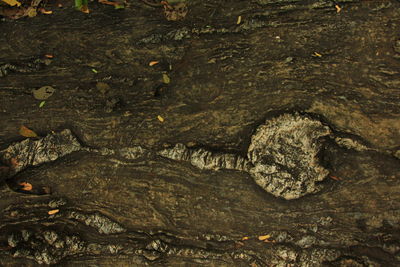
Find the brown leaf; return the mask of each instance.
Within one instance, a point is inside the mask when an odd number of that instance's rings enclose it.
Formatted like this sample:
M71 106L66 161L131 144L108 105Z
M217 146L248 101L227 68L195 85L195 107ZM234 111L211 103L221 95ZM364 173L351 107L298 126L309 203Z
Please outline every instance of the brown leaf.
M167 20L170 21L176 21L181 20L185 18L188 12L188 8L186 3L179 3L173 6L171 6L168 2L164 1L162 1L161 4L163 4L164 8L164 14Z
M261 242L262 241L266 240L270 238L270 235L261 235L263 236L258 236L258 238Z
M52 14L52 11L44 9L45 8L39 8L38 10L43 14L48 15Z
M149 66L153 66L159 63L159 61L150 61L149 64Z
M26 16L26 9L24 8L17 8L13 7L15 8L6 8L0 9L0 15L4 16L11 19L18 19L22 17Z
M80 11L86 14L89 14L90 13L89 9L87 5L83 5L80 9Z
M342 178L334 176L330 176L330 178L337 181L341 181L342 179Z
M20 127L19 134L25 137L33 138L37 138L39 136L36 133L25 126L21 125L23 126Z
M55 214L59 212L59 209L56 209L48 211L48 214L51 215Z
M27 191L31 191L33 187L30 183L26 182L21 182L18 184L22 186L21 190Z
M99 0L98 2L102 4L116 6L121 5L117 2L113 2L106 0Z

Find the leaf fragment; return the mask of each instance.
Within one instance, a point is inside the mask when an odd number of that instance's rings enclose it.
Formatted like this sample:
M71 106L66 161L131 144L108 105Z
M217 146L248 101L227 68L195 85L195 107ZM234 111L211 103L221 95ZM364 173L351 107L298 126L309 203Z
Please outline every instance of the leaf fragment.
M260 235L262 236L258 236L258 238L261 242L262 241L266 240L270 238L270 235Z
M238 16L236 24L239 25L241 22L242 21L242 17L240 16Z
M317 52L314 52L313 56L318 57L322 57L322 55Z
M87 5L83 5L80 9L80 11L86 14L89 14L90 12L90 11ZM96 71L95 73L97 73Z
M157 118L160 122L164 122L164 118L162 116L158 115Z
M168 75L164 73L163 73L162 77L163 81L163 83L168 84L170 83L170 79Z
M47 10L43 8L39 8L40 13L42 14L49 15L53 13L51 10Z
M35 132L26 127L26 126L23 125L20 127L19 134L25 137L32 138L37 138L38 136Z
M59 209L56 209L48 211L48 214L51 215L55 214L59 212Z
M33 187L32 184L31 184L27 182L20 182L19 185L22 186L20 189L26 191L31 191Z
M335 176L331 175L330 178L334 180L339 181L344 180L342 178Z
M249 237L246 236L241 239L242 241L249 240Z
M38 100L45 100L49 98L49 97L53 95L56 89L51 86L44 86L42 87L41 87L32 91L34 98Z
M19 1L15 0L0 0L6 3L11 6L15 6L15 5L19 7L20 5L21 7L21 3Z
M164 7L164 14L167 20L170 21L177 21L181 20L185 18L188 12L188 8L186 3L176 3L178 4L172 6L166 1L162 1L160 2Z
M94 68L90 69L93 70L91 71L97 74L99 72L95 69ZM81 11L85 13L85 12L81 10Z
M150 61L149 64L149 66L153 66L159 63L159 61Z
M46 101L41 101L39 105L39 108L41 108L45 105Z
M29 7L27 10L26 14L31 18L36 16L37 15L37 11L36 8L32 7Z
M336 4L335 6L337 14L338 13L340 13L342 9L339 5Z

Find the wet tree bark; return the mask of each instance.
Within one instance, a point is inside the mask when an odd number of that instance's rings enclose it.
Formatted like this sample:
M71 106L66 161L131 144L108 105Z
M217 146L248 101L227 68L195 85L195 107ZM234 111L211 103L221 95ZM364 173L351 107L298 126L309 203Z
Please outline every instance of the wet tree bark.
M399 164L400 152L400 35L400 1L322 0L301 0L204 1L190 0L188 18L179 22L167 22L160 11L135 2L122 11L93 3L91 15L85 15L69 9L25 20L0 22L0 146L3 161L0 203L0 263L5 266L33 266L39 263L73 266L79 265L230 266L398 266L400 262L400 174ZM263 190L246 171L198 168L189 162L162 157L156 152L180 143L189 148L237 155L245 159L252 136L258 126L284 113L314 117L331 130L330 137L324 140L317 160L330 172L319 184L320 191L292 200L281 199ZM83 146L49 162L12 172L19 163L6 161L4 157L7 147L26 138L17 133L22 124L43 136L68 128ZM56 92L39 108L40 101L33 97L32 90L47 85L54 87ZM44 195L26 194L10 190L23 181L32 184L33 190L46 188ZM159 61L155 66L149 66L150 61ZM165 75L171 79L166 84Z

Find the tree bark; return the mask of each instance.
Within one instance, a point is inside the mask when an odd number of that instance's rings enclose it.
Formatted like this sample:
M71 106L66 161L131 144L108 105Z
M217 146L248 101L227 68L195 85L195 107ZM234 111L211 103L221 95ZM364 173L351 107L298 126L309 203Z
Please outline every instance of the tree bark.
M173 22L165 20L161 10L134 2L122 11L94 3L88 16L68 8L34 18L0 22L0 156L3 161L0 203L0 263L5 266L33 266L38 263L71 266L81 265L224 266L398 266L400 262L400 163L400 36L400 1L322 0L264 0L242 1L190 0L188 16L183 21ZM321 123L327 133L310 140L319 165L330 174L312 182L318 190L306 190L295 199L288 200L260 185L251 170L259 163L251 159L250 150L259 127L292 115ZM280 170L290 172L296 181L309 168L287 167L309 154L288 154L284 147L288 139L277 136L273 144L277 148L259 161L265 164L276 163L282 152L283 163L279 163ZM50 85L57 90L39 107L41 101L34 98L31 90ZM28 142L17 131L23 124L41 136ZM56 134L70 129L70 140L80 140L76 148L68 150L69 143ZM295 139L290 146L303 148L305 139ZM178 143L183 154L167 154ZM32 184L32 190L21 190L21 182ZM43 157L34 162L40 150Z

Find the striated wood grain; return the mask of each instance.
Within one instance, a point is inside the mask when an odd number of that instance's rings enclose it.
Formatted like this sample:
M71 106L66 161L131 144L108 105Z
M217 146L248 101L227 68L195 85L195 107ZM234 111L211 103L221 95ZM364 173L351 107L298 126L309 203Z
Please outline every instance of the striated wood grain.
M82 144L82 149L36 167L30 166L11 177L9 170L1 169L2 180L9 178L9 186L28 181L34 188L51 187L51 194L39 195L16 193L3 183L0 189L0 264L6 266L34 266L38 263L57 264L63 266L92 265L181 266L397 266L400 261L399 219L400 215L400 170L399 166L400 124L399 41L400 1L312 0L203 1L190 0L188 17L182 22L167 22L160 11L135 3L124 10L116 10L93 3L92 12L89 16L68 9L26 20L0 22L0 130L0 150L24 138L18 135L19 126L25 125L42 136L69 128ZM191 149L203 149L220 155L226 153L245 158L253 134L257 127L282 113L310 114L332 129L331 137L325 139L318 155L320 164L329 171L328 177L319 184L322 191L293 200L279 199L261 189L247 172L233 170L202 170L187 162L162 158L157 152L180 143ZM30 91L46 85L53 86L56 90L41 109ZM54 55L50 62L37 64L46 53ZM163 72L170 77L171 83L167 85L162 82ZM267 243L257 238L268 234ZM242 16L242 24L236 25L238 16ZM160 61L157 65L149 66L149 61ZM47 213L56 209L60 211L53 215ZM338 14L335 3L343 9ZM158 114L164 118L164 122L157 120ZM109 86L96 86L99 82Z

